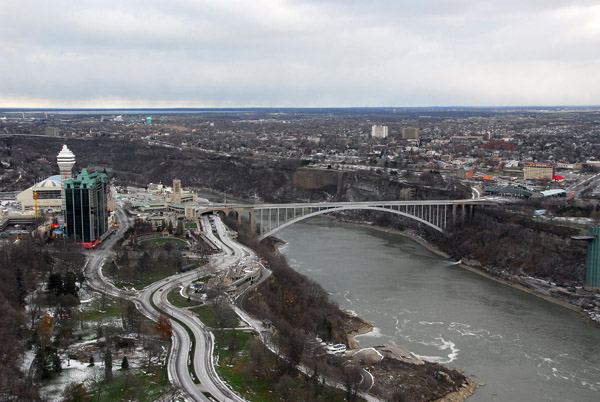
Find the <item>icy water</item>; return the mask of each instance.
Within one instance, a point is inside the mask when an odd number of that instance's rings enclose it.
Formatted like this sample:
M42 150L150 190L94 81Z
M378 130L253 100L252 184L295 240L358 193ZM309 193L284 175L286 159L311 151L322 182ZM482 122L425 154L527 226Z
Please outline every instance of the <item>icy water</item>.
M447 364L463 370L477 382L485 383L469 401L600 401L600 330L584 323L579 314L529 294L470 272L435 254L408 238L363 227L347 225L322 216L292 225L276 234L287 242L282 249L295 269L320 283L343 309L352 310L376 326L375 332L357 337L357 341L364 347L389 343L404 346L423 359Z

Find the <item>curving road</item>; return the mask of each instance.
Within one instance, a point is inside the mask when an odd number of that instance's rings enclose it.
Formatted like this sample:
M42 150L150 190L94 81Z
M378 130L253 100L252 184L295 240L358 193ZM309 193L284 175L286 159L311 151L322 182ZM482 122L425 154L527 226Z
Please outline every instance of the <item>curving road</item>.
M171 320L173 330L171 351L168 363L169 378L176 390L182 390L186 395L186 399L194 401L224 401L241 402L246 401L229 388L219 377L216 372L213 359L214 337L195 314L185 309L175 307L168 302L167 295L173 289L181 286L186 287L200 275L197 270L171 276L148 286L140 291L119 289L106 280L101 269L104 261L112 257L112 249L114 245L131 225L131 221L119 207L117 213L120 225L116 231L103 242L101 247L95 250L86 252L87 258L85 273L88 283L93 289L113 296L132 300L143 314L156 322L162 312L176 319ZM219 255L213 256L212 261L203 268L207 274L209 270L222 270L244 258L255 258L253 251L232 240L229 231L218 217L213 218L218 237L213 234L209 220L205 215L201 223L206 228L205 233L211 241L222 245L223 252ZM233 308L241 319L245 321L258 333L265 344L276 353L275 348L268 344L268 338L264 335L269 332L259 320L254 319L234 304ZM267 278L272 273L263 267L260 280L252 286L256 286ZM192 342L187 331L180 323L184 324L191 331L195 345L194 355L190 356ZM371 402L379 400L366 394L360 394ZM327 381L328 385L343 388L343 384ZM190 373L190 365L193 361L194 374ZM300 367L302 371L308 372L308 368ZM368 376L363 374L363 380L369 380Z
M185 286L199 275L197 270L181 274L177 274L150 285L140 291L119 289L105 279L101 269L105 261L112 257L112 248L131 225L131 221L119 207L117 213L120 224L116 231L105 240L99 248L85 252L87 259L84 271L88 285L95 290L112 296L132 300L143 314L156 322L162 311L185 324L192 332L196 346L193 358L195 374L199 384L195 383L188 366L192 344L186 329L176 321L172 320L173 333L171 353L168 364L169 377L176 389L181 389L186 393L189 400L198 401L232 401L241 402L245 400L237 395L220 379L216 373L212 356L214 341L212 334L207 330L196 316L184 309L176 308L168 303L167 295L170 290L178 286ZM218 269L234 263L244 252L232 242L225 249L224 255L216 258L216 262L212 262L212 267ZM219 233L228 238L223 225L219 222ZM213 236L214 240L219 243L217 238ZM204 393L210 393L211 398Z

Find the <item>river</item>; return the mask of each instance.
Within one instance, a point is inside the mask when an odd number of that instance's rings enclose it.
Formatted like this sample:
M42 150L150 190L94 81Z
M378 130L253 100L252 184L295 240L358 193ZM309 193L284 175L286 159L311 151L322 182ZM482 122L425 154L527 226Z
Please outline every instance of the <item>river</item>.
M364 347L389 343L404 346L423 359L447 364L462 370L477 383L485 383L469 401L597 401L600 396L600 330L585 323L578 313L519 290L468 271L432 252L411 239L371 228L345 224L325 217L316 217L290 226L276 234L288 243L281 249L295 269L320 283L343 309L350 310L374 324L375 331L355 338Z
M388 343L404 346L423 359L449 365L461 369L477 383L486 383L468 400L477 402L498 401L597 401L600 394L600 329L586 324L578 313L535 296L468 271L432 252L410 238L367 227L347 224L325 217L315 217L287 227L275 235L288 242L281 249L296 270L320 283L343 309L351 310L374 325L375 331L355 338L361 346L366 347ZM224 197L211 192L200 192L199 196L221 203Z

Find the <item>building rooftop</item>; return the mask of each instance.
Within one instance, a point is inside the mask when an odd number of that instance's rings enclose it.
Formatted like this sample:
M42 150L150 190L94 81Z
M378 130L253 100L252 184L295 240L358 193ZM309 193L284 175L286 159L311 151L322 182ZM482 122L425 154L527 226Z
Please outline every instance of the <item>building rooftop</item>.
M64 184L65 188L71 188L76 183L80 183L85 186L92 186L96 185L97 181L102 181L100 182L107 183L108 179L106 174L99 174L95 168L96 167L89 167L83 170L78 174L76 178L70 180L66 180L63 184Z
M551 190L547 190L541 191L541 194L545 197L550 197L559 195L566 194L566 191L563 189L549 189Z
M53 188L60 189L61 187L61 180L60 175L55 175L47 178L38 183L33 186L33 189L55 189Z

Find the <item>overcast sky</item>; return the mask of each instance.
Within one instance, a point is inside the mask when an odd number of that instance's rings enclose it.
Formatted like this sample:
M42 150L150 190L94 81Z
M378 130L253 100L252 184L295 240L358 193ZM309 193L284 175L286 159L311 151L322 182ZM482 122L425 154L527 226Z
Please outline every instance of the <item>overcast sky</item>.
M600 105L600 0L313 0L217 0L121 1L53 0L0 0L0 107L270 107L421 106Z

